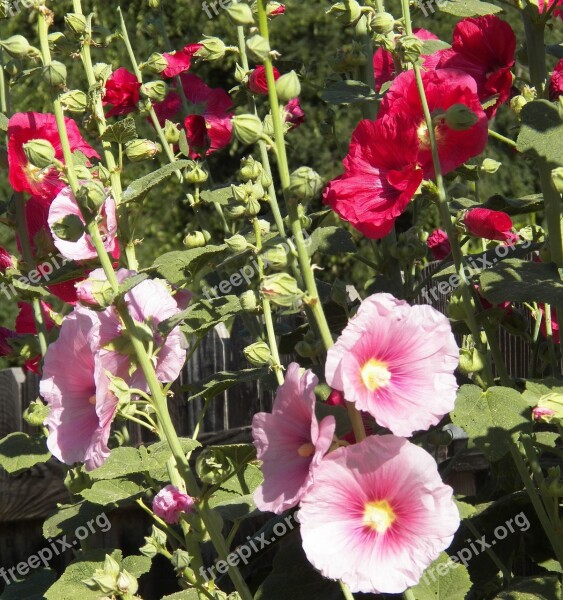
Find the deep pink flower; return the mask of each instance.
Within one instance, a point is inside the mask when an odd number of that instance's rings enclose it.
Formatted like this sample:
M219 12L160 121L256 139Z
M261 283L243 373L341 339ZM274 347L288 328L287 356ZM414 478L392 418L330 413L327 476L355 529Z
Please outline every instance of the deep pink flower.
M293 125L292 130L300 126L305 122L306 116L301 106L298 98L294 98L287 103L283 108L284 118L287 123L291 123Z
M446 174L465 163L470 158L478 155L485 149L488 138L488 123L478 98L475 80L470 76L459 71L451 69L441 69L436 71L423 72L422 77L429 108L434 118L434 128L442 170ZM413 69L397 76L382 101L379 116L390 115L400 116L402 122L395 137L398 141L403 140L409 129L413 129L416 137L415 145L418 149L417 161L424 169L424 177L430 179L435 177L428 132ZM477 117L478 121L468 129L460 131L449 127L444 117L446 111L453 106L459 104L467 106Z
M272 9L268 9L268 16L270 17L274 17L283 15L285 12L286 8L284 4L280 4ZM278 3L273 3L276 4Z
M23 147L25 143L35 139L47 140L55 148L55 156L59 161L64 162L60 140L54 115L30 112L15 114L8 122L8 146L9 178L12 188L18 192L26 192L38 196L44 200L51 200L66 185L60 178L60 174L55 168L39 169L28 162ZM89 158L99 158L97 152L83 139L75 122L71 119L65 118L66 127L72 152L79 151Z
M125 68L121 67L114 71L107 81L105 87L105 94L103 100L103 104L113 106L106 116L109 117L128 114L136 110L140 97L140 91L141 85L136 76Z
M560 59L556 65L552 73L550 80L549 88L550 100L556 100L559 96L563 95L563 59Z
M175 524L179 522L181 514L186 513L191 513L195 511L195 500L188 495L182 492L176 487L172 485L168 485L160 490L153 500L153 510L155 514L169 524Z
M366 236L372 238L382 238L390 232L397 217L402 214L413 197L423 178L423 173L416 163L417 153L416 130L411 127L404 127L399 119L387 117L374 121L364 120L360 122L353 134L348 156L344 159L345 174L330 182L325 190L323 199L342 219L347 221Z
M6 270L15 266L14 259L11 254L4 249L4 248L0 246L0 273L5 274Z
M57 237L54 231L55 225L66 217L72 216L77 217L84 226L86 225L84 218L70 187L65 187L56 197L50 207L48 221L55 245L65 258L78 261L98 258L97 254L89 234L85 231L81 237L75 242L61 239ZM101 216L100 229L107 252L117 258L119 257L119 245L117 237L117 226L116 207L114 199L108 195L101 210Z
M477 83L479 100L484 101L494 96L498 96L494 105L486 109L486 114L490 118L495 114L499 106L508 100L512 85L512 76L511 69L514 65L514 55L516 47L516 37L510 25L493 14L478 17L461 19L454 29L451 49L442 51L438 68L458 69L472 76Z
M209 88L202 79L191 73L183 73L180 77L189 106L188 113L184 120L184 125L191 150L190 154L191 158L197 158L204 154L208 155L229 144L232 131L231 121L233 104L228 94L221 88ZM171 91L165 100L153 106L162 125L167 119L172 120L180 115L182 108L182 102L178 92Z
M451 246L447 236L446 232L440 229L437 229L432 232L427 241L427 245L431 252L435 260L443 260L451 254Z
M278 388L272 413L258 413L253 417L253 437L259 459L263 461L264 483L255 491L254 500L260 510L273 512L279 514L292 507L296 506L312 484L315 471L332 444L335 427L334 416L325 417L319 424L314 412L315 400L314 390L318 380L309 369L301 375L298 363L291 363L288 368L284 384Z
M300 523L304 549L308 559L325 577L346 582L351 592L382 593L400 593L417 583L425 570L451 542L460 522L458 510L452 498L453 490L442 482L435 461L427 452L404 439L389 435L370 437L358 444L338 449L325 457L316 471L314 485L302 500L298 517Z
M492 240L504 241L511 240L514 234L511 232L513 225L512 221L509 215L501 211L497 211L484 208L477 208L469 210L465 215L464 223L469 233L474 236Z
M554 18L559 18L563 20L563 0L546 0L538 0L538 9L540 14L542 14L550 9L555 2L557 2L557 7L552 13Z
M249 77L248 82L248 87L250 91L256 94L263 95L268 94L268 87L265 69L264 65L259 65L254 69ZM274 67L274 77L276 80L279 79L280 75L279 71Z
M550 309L552 332L552 339L555 344L559 344L560 339L559 326L555 309L552 306ZM539 307L542 314L542 320L540 326L540 330L545 339L547 337L547 329L545 319L546 312L545 311L545 304L539 304Z
M364 300L355 316L348 324L335 344L328 352L325 373L328 385L343 392L346 400L355 403L357 409L370 413L379 425L387 428L396 435L408 437L415 431L427 429L439 422L444 415L453 409L457 388L454 372L459 360L459 350L447 318L432 307L425 305L411 306L389 294L377 293Z
M201 44L191 44L186 46L181 50L171 53L164 53L163 55L168 64L166 68L162 71L161 75L166 78L171 78L184 72L189 70L191 66L191 63L196 52L202 47Z
M556 410L549 408L536 406L532 411L532 416L535 421L544 422L549 423L554 415L556 415Z

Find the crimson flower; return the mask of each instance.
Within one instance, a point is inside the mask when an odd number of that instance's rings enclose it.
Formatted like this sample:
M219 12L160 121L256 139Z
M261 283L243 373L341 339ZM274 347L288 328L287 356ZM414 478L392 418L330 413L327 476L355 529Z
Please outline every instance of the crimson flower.
M512 221L509 215L501 211L497 211L484 208L475 208L466 213L464 219L464 223L469 233L475 236L491 240L506 241L512 240L515 235L511 232L513 225Z
M552 306L550 309L552 332L552 337L554 344L559 344L560 338L559 325L557 319L556 311ZM539 304L539 307L542 314L542 320L540 324L540 330L543 336L543 337L547 338L547 330L545 316L546 316L545 305L543 304Z
M27 192L48 201L53 199L66 184L61 180L59 171L51 167L41 169L29 163L22 145L32 140L39 139L49 141L55 150L55 157L60 161L64 161L62 149L54 114L46 114L29 112L15 114L8 122L8 148L9 178L12 188L17 192ZM65 117L66 128L72 152L79 151L89 158L100 158L97 153L82 137L74 120Z
M563 0L538 0L538 9L540 14L542 14L550 9L555 2L557 2L557 6L553 12L553 17L558 17L563 20Z
M363 120L359 124L353 134L349 152L344 161L345 173L331 182L325 190L323 200L335 210L341 218L349 222L364 235L373 239L382 238L390 232L397 217L403 213L422 181L423 173L416 163L417 152L416 129L408 127L404 128L398 119L388 116L375 121Z
M449 68L458 69L472 76L477 83L479 100L484 101L492 97L497 97L494 105L487 108L485 112L490 119L495 114L499 106L508 100L512 85L512 76L511 69L514 64L514 56L516 45L516 37L510 25L494 15L486 15L480 17L468 18L461 20L454 29L451 49L442 51L438 68Z
M268 16L271 17L280 16L284 14L286 9L285 5L283 4L278 4L280 5L276 7L268 10Z
M430 111L433 117L435 134L442 171L445 174L464 164L469 158L479 155L486 147L488 136L488 128L487 119L477 96L477 88L474 78L460 71L451 69L422 72L422 79ZM418 150L417 161L423 169L425 178L432 179L435 175L428 131L413 69L397 75L381 104L379 115L401 116L400 130L397 136L399 146L402 152L406 152L407 141L403 141L407 129L413 129L409 134ZM477 116L477 123L465 130L453 129L446 123L445 114L448 109L459 104L466 106ZM380 140L378 145L385 146L385 142Z
M559 96L563 95L563 59L560 59L556 65L551 76L549 88L550 100L556 100Z
M4 248L0 246L0 273L4 274L8 268L12 268L14 265L14 261L12 256Z
M294 98L285 105L283 109L284 114L284 118L286 122L292 124L292 129L294 129L301 125L305 122L306 116L301 106L298 98Z
M435 260L443 260L451 254L451 246L446 232L440 229L437 229L432 232L427 241L427 246L430 250Z
M103 100L103 105L114 105L107 114L108 117L127 114L135 111L140 98L140 89L141 85L136 76L125 68L121 67L114 72L107 81L105 87L105 94Z
M254 69L249 77L248 82L248 87L250 91L256 94L263 95L268 94L268 87L265 69L264 65L260 65ZM279 72L274 66L274 78L277 80L280 76Z
M181 50L171 53L164 53L163 56L167 63L167 67L162 71L161 75L166 78L172 78L190 69L193 58L195 54L202 46L201 44L188 44Z

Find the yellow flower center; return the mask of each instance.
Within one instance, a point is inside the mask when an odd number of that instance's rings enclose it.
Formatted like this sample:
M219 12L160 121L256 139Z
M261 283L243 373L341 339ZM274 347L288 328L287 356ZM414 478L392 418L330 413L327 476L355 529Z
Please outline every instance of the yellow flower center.
M380 501L372 502L367 503L364 510L364 517L363 522L365 526L370 528L380 534L384 534L396 519L396 515L389 503L385 500Z
M305 458L312 456L315 452L315 446L311 443L306 443L299 447L298 452L299 456Z
M373 359L371 359L364 364L361 370L361 376L364 383L368 390L373 392L379 388L388 385L391 379L391 374L385 363Z

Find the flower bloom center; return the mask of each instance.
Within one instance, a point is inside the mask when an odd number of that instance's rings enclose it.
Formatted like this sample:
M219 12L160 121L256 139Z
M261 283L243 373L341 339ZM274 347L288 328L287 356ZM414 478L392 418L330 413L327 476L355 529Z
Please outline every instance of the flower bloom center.
M379 388L384 387L389 384L391 378L391 374L386 364L372 358L364 364L361 370L361 376L364 383L368 390L373 392Z
M97 396L93 395L89 398L89 403L93 405L96 405L96 397Z
M396 519L396 515L391 506L387 500L380 500L382 501L370 502L365 505L363 522L365 526L381 534L385 533L394 522Z
M315 452L315 446L311 443L306 443L299 447L298 452L299 456L305 458L312 456Z

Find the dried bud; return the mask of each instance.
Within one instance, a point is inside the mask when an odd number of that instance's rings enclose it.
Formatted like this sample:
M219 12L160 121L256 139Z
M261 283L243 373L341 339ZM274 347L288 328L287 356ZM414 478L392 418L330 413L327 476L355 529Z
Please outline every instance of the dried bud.
M294 197L301 201L310 201L319 193L322 188L322 180L319 174L309 167L300 167L291 174L289 190Z
M34 166L41 169L52 167L55 160L56 154L55 149L49 141L44 139L35 139L23 144L24 152L29 162Z
M298 77L294 70L279 77L275 84L278 97L282 103L286 103L298 97L301 92L301 85Z
M192 249L203 247L206 245L206 241L205 236L200 230L195 232L191 233L186 236L183 241L184 244L187 248Z
M58 61L53 61L49 64L42 68L42 77L45 83L53 88L63 87L66 83L67 75L67 69L65 65Z
M489 174L495 174L502 165L502 163L493 159L487 158L483 160L483 162L480 169Z
M328 10L326 14L333 15L340 22L346 25L354 24L361 16L361 7L356 0L349 0L346 2L339 2L335 4Z
M65 111L77 114L83 113L86 111L88 103L88 98L85 92L78 90L71 90L60 95L60 100Z
M244 114L233 117L232 124L234 134L239 141L246 145L255 143L260 139L263 134L263 126L262 122L258 116L251 114Z
M395 22L395 18L389 13L385 12L381 12L376 14L372 19L371 24L373 31L379 34L385 35L392 32L394 28Z
M64 18L65 21L65 25L69 32L78 37L83 35L86 31L87 25L87 21L86 17L82 14L78 13L67 13Z
M157 143L147 139L138 139L130 142L126 145L126 149L125 151L128 158L131 162L140 162L145 160L154 158L161 148Z
M31 47L29 43L25 37L21 35L14 35L3 41L0 41L0 47L4 49L12 58L25 58L28 54L31 49Z
M180 131L177 125L171 121L166 120L164 130L166 141L170 144L175 144L179 142L180 136Z
M475 125L478 121L478 117L466 104L454 104L445 112L445 119L448 126L452 129L458 131L464 131L469 129Z
M257 367L265 365L269 363L272 357L268 344L264 342L257 342L244 348L243 353L248 362Z
M166 97L168 92L168 88L167 84L163 81L153 81L142 85L140 89L141 95L149 99L154 102L162 102Z
M258 34L256 34L247 40L247 50L251 58L256 61L262 63L268 58L270 53L271 49L270 45L267 39Z
M155 52L149 58L146 62L141 65L141 69L145 69L154 74L159 74L163 72L168 66L168 62L162 54Z
M205 39L199 42L201 44L201 48L195 53L195 56L207 61L213 61L222 59L225 55L227 49L223 41L216 37L205 37Z
M227 13L230 19L235 25L240 26L246 26L254 24L254 19L251 8L248 4L235 4L227 7Z

